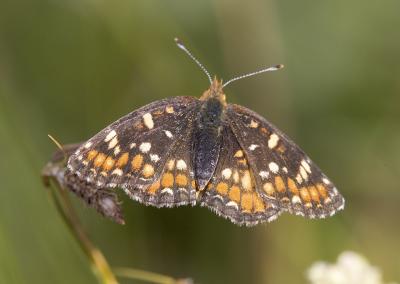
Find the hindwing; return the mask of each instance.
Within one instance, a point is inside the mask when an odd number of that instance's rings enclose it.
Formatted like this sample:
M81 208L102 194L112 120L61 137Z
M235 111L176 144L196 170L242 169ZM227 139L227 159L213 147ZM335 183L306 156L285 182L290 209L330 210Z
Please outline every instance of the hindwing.
M344 200L334 185L299 147L278 129L258 114L242 106L230 104L227 108L226 114L230 125L248 161L258 193L266 200L277 202L279 207L294 214L312 218L325 218L344 208Z

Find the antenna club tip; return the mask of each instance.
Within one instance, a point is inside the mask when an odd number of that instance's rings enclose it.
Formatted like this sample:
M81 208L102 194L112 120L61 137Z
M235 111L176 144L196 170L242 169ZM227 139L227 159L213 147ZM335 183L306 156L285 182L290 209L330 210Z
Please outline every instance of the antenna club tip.
M181 48L184 47L183 43L182 42L179 38L175 37L174 40L177 45Z
M283 64L279 64L275 66L275 68L280 69L284 68L284 65Z

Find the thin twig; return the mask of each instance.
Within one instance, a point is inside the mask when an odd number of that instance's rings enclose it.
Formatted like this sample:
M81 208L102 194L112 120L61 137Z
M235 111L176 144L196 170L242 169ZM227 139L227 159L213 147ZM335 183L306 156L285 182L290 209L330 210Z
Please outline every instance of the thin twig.
M106 259L102 253L91 241L84 230L74 209L68 197L68 188L63 187L65 176L65 163L68 157L68 152L74 151L80 144L76 144L63 146L55 139L49 135L50 139L56 144L59 149L55 154L50 162L46 165L42 171L42 179L46 187L50 188L49 193L61 216L82 249L89 259L93 270L101 283L106 284L119 284ZM122 277L141 280L161 284L180 284L193 283L190 279L177 280L171 277L146 271L128 268L122 268L118 270ZM63 161L60 159L63 157Z
M51 188L49 191L51 197L64 221L67 225L73 235L84 252L88 257L91 263L92 268L101 283L108 284L118 284L115 274L121 277L140 280L160 284L181 284L192 283L192 279L176 279L172 277L147 271L130 268L116 268L114 274L102 252L90 241L79 220L71 203L66 190L62 188L56 178L47 175L44 179L46 184Z
M99 249L94 246L83 229L75 212L71 204L66 191L61 188L57 182L55 182L59 190L56 190L51 187L50 194L60 214L74 236L83 250L90 260L92 268L95 273L99 279L101 283L108 284L119 284L111 269L106 259Z
M183 284L183 282L179 280L173 278L169 276L164 275L146 271L142 270L122 267L119 267L112 270L120 277L135 279L136 279L153 283L162 284Z

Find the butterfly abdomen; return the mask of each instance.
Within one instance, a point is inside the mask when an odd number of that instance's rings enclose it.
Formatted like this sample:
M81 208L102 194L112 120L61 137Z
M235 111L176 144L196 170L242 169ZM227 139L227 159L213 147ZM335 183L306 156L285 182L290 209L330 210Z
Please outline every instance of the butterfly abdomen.
M205 101L198 115L196 123L197 125L193 138L194 144L194 168L197 185L197 190L203 190L210 180L215 170L218 160L220 150L222 122L224 107L218 99L214 98L210 98Z

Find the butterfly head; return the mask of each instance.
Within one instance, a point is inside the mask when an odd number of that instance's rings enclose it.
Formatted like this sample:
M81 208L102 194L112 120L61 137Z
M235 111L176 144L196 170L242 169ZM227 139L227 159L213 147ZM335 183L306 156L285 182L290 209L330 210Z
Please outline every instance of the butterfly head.
M209 99L214 98L220 101L223 106L226 106L226 96L223 91L223 84L222 80L218 80L215 76L213 81L212 81L210 86L208 90L206 90L200 98L200 100L204 101Z

